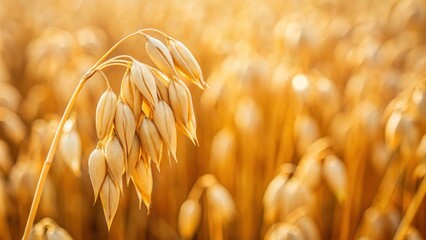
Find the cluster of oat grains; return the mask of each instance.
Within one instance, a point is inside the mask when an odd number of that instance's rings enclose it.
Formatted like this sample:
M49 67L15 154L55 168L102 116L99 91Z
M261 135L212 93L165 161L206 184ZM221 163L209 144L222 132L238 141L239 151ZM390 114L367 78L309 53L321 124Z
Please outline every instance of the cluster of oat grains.
M101 5L94 1L4 1L0 12L0 92L0 239L20 238L26 223L33 232L30 239L53 238L61 227L74 239L179 239L223 239L423 239L426 234L426 211L424 198L426 190L425 45L426 2L421 0L357 1L352 2L323 0L287 1L154 1L110 0ZM206 87L197 62L182 44L153 29L135 33L141 39L120 44L120 53L112 55L110 50L96 63L116 37L139 28L141 24L162 29L188 44L202 67L204 77L211 87L201 94L191 91L193 104L186 83L191 82L202 88ZM84 88L62 121L60 116L86 70ZM106 91L102 115L110 114L98 129L93 126L98 99ZM45 169L52 161L50 172L37 191L29 219L28 214L39 175L47 176ZM200 147L193 147L190 141L180 142L176 155L178 128ZM173 160L180 159L178 167L161 166L161 176L156 172L162 161ZM86 159L90 159L92 174L88 174ZM54 138L56 152L48 148ZM137 211L142 202L150 206ZM58 224L40 219L53 218ZM93 208L93 201L99 199L100 204ZM59 138L53 136L59 125Z
M89 172L96 200L100 194L106 220L109 228L118 207L120 193L123 193L123 182L122 177L126 172L127 185L132 180L136 190L140 203L143 201L149 212L153 182L151 170L151 160L160 170L160 165L164 148L168 155L168 159L173 158L176 162L177 136L176 126L197 145L196 120L190 91L181 78L189 79L202 89L207 85L203 80L200 67L191 52L181 43L161 33L166 38L167 46L159 40L141 32L146 39L146 52L158 69L136 60L130 56L124 55L112 58L100 65L99 69L114 65L124 66L126 70L122 79L120 93L118 97L111 88L108 82L108 78L103 74L108 85L107 89L100 98L96 110L96 130L99 141L89 158Z

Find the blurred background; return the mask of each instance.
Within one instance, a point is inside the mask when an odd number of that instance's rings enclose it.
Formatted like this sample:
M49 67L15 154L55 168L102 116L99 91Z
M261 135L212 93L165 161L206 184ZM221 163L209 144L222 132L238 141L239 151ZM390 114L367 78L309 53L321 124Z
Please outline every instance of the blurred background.
M88 173L87 160L96 143L95 118L96 104L106 86L102 79L95 77L86 84L78 98L73 116L82 146L77 162L70 166L58 150L49 174L35 222L47 217L52 219L74 239L335 239L391 239L398 231L399 239L422 239L426 234L426 203L423 199L426 189L426 36L426 3L422 0L345 1L331 0L266 0L149 1L119 0L92 1L74 0L9 1L0 0L0 239L18 239L22 235L40 170L62 113L79 79L113 44L128 34L146 27L156 28L184 43L200 63L204 77L210 88L203 91L190 84L197 119L199 148L181 134L178 138L178 163L163 163L160 172L153 168L154 183L150 215L143 205L139 211L137 196L133 188L126 187L109 234L99 200L93 205L93 192ZM226 190L200 195L201 219L190 213L179 218L179 210L192 189L204 189L195 182L206 173ZM114 54L129 54L141 61L149 63L142 38L132 38L116 50ZM123 69L106 70L114 89L118 93ZM215 200L219 208L211 207Z

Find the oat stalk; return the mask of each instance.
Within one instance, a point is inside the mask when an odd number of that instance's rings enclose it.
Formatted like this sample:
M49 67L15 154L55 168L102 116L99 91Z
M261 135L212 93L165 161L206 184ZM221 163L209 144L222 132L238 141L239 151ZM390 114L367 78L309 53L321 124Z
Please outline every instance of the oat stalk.
M404 239L410 227L412 221L416 215L424 197L426 193L426 177L424 177L421 182L419 189L418 189L409 205L409 206L401 222L393 239L397 240L401 240Z
M77 97L87 80L94 75L103 61L123 42L131 37L139 34L143 34L143 30L141 30L130 34L123 38L110 48L86 73L80 80L69 101L57 128L42 169L39 178L33 199L29 215L27 221L24 233L22 239L28 239L34 222L35 217L40 201L44 186L52 163L54 155L59 143L64 125L70 114L75 104Z
M30 232L32 228L35 217L40 201L43 189L52 163L53 157L57 148L60 138L62 134L62 129L65 123L68 118L74 105L78 95L85 83L88 79L88 75L84 75L80 81L69 101L64 113L61 119L52 142L41 172L34 195L29 215L27 221L23 237L22 239L28 239Z

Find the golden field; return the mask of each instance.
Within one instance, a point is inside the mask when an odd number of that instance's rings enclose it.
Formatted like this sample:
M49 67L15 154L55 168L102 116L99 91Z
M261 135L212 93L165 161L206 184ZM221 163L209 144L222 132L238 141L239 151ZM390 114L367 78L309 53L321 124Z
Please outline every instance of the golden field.
M77 0L0 1L0 239L21 239L25 230L34 196L42 197L32 210L35 220L29 239L385 239L422 239L426 234L426 57L426 2L421 0L362 1L312 0L291 1L269 0L146 1L126 0L87 1ZM48 176L38 190L41 195L35 194L40 176Z

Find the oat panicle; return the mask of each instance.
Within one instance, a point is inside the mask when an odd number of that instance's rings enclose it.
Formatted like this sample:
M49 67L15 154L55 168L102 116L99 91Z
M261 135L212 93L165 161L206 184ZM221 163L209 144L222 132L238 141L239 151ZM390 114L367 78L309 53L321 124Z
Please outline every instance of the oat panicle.
M24 239L28 237L40 199L42 189L53 158L54 151L59 147L59 151L64 159L74 172L78 175L80 167L80 157L82 153L82 143L75 128L75 122L78 118L74 116L68 120L72 108L82 87L96 74L100 74L106 84L106 89L100 97L96 106L95 121L95 128L98 139L97 147L91 153L88 160L88 168L90 180L93 188L95 203L99 194L106 222L109 230L117 211L120 199L120 193L123 194L123 175L126 174L126 182L133 181L140 204L143 202L149 211L153 186L153 179L151 167L151 160L156 166L159 171L164 147L167 151L168 157L176 160L177 140L176 124L180 127L183 131L197 145L195 115L190 92L186 86L178 77L174 60L170 51L162 41L148 34L154 31L165 37L164 41L172 38L157 30L149 29L143 29L127 36L118 42L93 65L82 78L76 88L61 119L41 174L41 181L37 189L24 234ZM120 55L109 58L110 53L126 40L134 36L143 36L146 41L146 53L155 65L155 68L139 61L128 55ZM188 49L178 42L173 42L175 54L180 54L181 60L177 67L195 81L204 84L200 67ZM110 80L103 70L113 66L123 67L125 71L122 78L118 97L110 84Z

